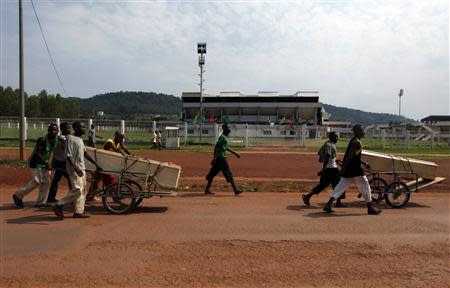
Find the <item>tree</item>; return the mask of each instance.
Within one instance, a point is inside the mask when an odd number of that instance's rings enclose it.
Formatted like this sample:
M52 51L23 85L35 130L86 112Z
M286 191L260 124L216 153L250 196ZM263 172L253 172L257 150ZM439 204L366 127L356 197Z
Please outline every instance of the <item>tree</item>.
M26 103L26 113L27 117L40 117L41 115L40 107L39 105L39 101L38 97L33 95L33 96L28 97Z

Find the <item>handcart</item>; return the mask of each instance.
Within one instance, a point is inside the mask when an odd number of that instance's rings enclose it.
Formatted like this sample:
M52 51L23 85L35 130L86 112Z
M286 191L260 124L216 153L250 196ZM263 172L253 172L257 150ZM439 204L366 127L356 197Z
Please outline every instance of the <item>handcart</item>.
M181 169L180 167L170 163L166 163L149 160L133 156L125 156L118 153L96 149L88 149L88 153L90 153L102 169L101 171L96 171L91 164L87 170L88 193L87 197L101 197L103 206L110 212L116 214L121 214L133 211L137 207L142 203L143 199L150 198L154 196L165 197L173 197L178 194L170 189L176 189ZM104 185L104 178L110 175L114 175L112 183L108 185Z
M404 206L409 202L412 192L418 192L419 190L441 182L446 178L438 177L434 177L434 175L437 165L432 162L417 160L398 156L370 152L366 152L362 155L366 154L366 161L373 168L367 172L372 193L373 202L379 203L383 200L393 208L399 208ZM380 171L379 168L385 168ZM382 158L378 156L380 154ZM391 169L385 169L389 167ZM369 160L371 157L372 161Z

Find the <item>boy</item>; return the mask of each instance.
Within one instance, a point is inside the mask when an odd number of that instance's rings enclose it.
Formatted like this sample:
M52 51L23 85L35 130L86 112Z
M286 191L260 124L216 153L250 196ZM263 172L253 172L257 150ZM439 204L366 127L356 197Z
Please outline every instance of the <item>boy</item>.
M22 208L24 207L22 199L28 194L36 188L39 187L39 194L34 207L39 208L45 207L45 200L49 187L51 175L51 169L48 162L51 155L55 147L56 141L56 137L58 133L58 128L55 123L51 123L48 127L48 132L46 136L38 138L34 149L28 160L28 164L32 171L33 178L28 184L14 193L13 198L14 203L17 208Z
M71 135L71 130L68 122L62 122L60 126L61 135L58 140L55 148L53 154L52 167L54 170L54 176L50 188L49 194L47 198L47 204L51 203L55 203L59 201L55 198L58 188L58 184L62 177L65 177L70 185L69 177L66 170L66 162L64 153L65 149L65 143L67 135Z

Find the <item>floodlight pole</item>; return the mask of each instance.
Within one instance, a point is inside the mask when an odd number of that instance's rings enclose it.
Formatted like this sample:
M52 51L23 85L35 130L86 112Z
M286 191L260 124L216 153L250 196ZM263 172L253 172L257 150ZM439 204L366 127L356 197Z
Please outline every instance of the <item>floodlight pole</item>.
M24 70L23 47L23 9L22 0L19 0L19 67L19 77L20 101L19 99L20 111L20 161L24 161L25 157L24 153L25 145L25 112L24 89Z
M205 58L204 54L206 54L206 43L197 43L197 52L199 55L199 60L198 58L199 63L200 71L199 77L200 75L200 84L199 82L200 88L200 114L199 112L200 120L200 144L202 141L202 132L203 108L203 74L204 72L203 67L205 63Z
M200 143L202 143L202 131L203 107L203 65L204 63L199 65L200 67L200 114L199 112L200 118ZM204 57L202 54L200 57Z
M403 89L400 89L399 93L398 97L399 95L399 116L401 116L401 98L403 95Z

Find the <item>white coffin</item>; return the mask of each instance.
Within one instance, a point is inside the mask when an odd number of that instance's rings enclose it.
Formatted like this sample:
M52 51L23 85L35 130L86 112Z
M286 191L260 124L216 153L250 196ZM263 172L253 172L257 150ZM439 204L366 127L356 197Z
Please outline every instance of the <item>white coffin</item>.
M131 156L125 156L119 153L94 148L90 147L86 147L88 153L98 164L103 170L102 172L106 174L118 175L121 171L126 169L127 173L131 173L136 178L146 179L147 175L155 177L159 187L168 188L177 188L178 186L181 170L180 166L171 163L167 163ZM97 169L90 161L86 160L86 170L94 171Z
M381 153L366 150L362 150L362 160L366 162L371 166L372 170L380 172L408 172L417 173L419 178L430 179L435 179L436 175L437 165L433 162L420 160L393 155Z

